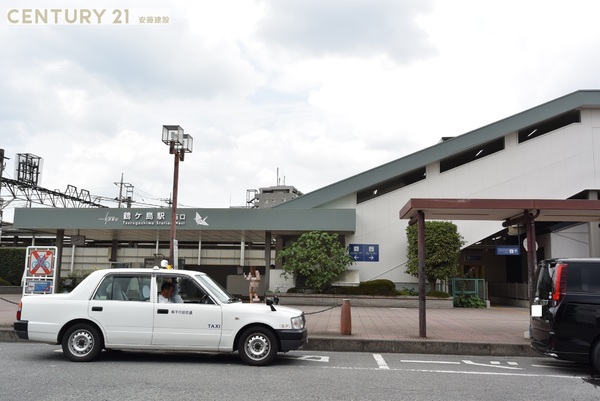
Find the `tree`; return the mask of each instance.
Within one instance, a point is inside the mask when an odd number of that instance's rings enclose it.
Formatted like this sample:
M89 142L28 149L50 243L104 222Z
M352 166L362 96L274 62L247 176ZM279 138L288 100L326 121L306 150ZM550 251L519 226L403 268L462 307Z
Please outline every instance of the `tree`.
M320 292L337 279L341 273L345 271L347 266L353 264L354 261L347 251L343 244L339 240L338 235L319 231L303 233L295 242L278 252L277 259L283 261L282 267L283 271L282 275L287 278L290 276L296 277L302 275L306 277L306 284L310 287Z
M458 233L456 225L450 222L434 221L425 221L425 271L426 279L429 283L429 290L435 290L435 286L436 280L445 280L450 277L455 277L458 273L458 262L461 248L464 244L463 237ZM408 226L406 230L408 241L408 259L406 273L418 278L418 228L416 224Z

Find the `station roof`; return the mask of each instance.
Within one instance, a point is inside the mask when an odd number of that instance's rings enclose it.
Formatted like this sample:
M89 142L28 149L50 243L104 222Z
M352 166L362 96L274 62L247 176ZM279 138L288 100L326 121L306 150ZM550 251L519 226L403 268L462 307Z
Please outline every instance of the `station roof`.
M322 207L328 203L389 180L416 169L447 157L500 138L510 133L539 123L552 118L563 113L582 108L600 108L600 90L579 90L477 129L443 141L429 147L332 184L276 206L283 209Z

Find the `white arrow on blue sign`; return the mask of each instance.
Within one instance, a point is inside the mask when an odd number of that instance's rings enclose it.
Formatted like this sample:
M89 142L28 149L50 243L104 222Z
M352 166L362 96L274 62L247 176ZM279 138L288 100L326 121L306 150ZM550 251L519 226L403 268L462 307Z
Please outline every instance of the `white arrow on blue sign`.
M374 262L379 262L379 244L349 244L349 253L355 261Z

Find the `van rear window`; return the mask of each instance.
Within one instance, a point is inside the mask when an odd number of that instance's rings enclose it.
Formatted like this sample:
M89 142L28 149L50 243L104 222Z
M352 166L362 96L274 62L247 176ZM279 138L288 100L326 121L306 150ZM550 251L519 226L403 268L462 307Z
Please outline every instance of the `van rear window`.
M600 294L600 266L592 265L576 265L570 264L568 267L568 275L567 292L572 293L591 293Z

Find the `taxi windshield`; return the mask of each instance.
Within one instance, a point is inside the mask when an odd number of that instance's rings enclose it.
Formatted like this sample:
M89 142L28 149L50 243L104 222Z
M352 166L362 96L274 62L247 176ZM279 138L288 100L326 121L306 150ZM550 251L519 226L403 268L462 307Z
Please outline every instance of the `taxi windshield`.
M222 303L228 303L239 302L240 300L229 293L222 286L207 275L195 275L196 279L208 290Z

